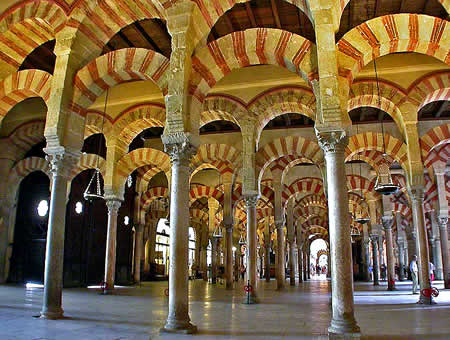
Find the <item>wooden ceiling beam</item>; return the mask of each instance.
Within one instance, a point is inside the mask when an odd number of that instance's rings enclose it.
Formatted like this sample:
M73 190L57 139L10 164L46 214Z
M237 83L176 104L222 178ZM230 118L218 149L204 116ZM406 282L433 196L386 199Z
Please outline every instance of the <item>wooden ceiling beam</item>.
M257 27L257 25L255 17L253 11L249 2L246 2L245 5L246 10L247 14L248 18L249 17L251 24L253 28Z
M271 0L271 6L275 21L276 26L279 30L280 29L282 28L281 23L277 6L275 0Z
M140 24L139 22L136 22L135 25L136 28L139 32L149 44L150 45L152 49L161 54L163 54L162 50L160 49L156 43L149 35Z

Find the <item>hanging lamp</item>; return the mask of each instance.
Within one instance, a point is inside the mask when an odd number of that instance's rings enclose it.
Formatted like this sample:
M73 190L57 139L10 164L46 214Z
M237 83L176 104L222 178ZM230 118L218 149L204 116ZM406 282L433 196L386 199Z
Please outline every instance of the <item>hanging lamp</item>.
M88 201L98 200L100 199L104 199L104 193L102 193L101 185L100 180L100 174L99 163L101 148L101 138L98 143L97 162L95 171L89 182L87 187L83 194L84 199ZM104 122L106 114L107 109L107 105L109 94L109 89L107 89L105 97L104 111L103 112L102 118L101 135L103 135L104 126Z
M378 174L374 190L379 193L384 195L388 195L395 194L399 190L399 186L394 183L388 166L385 162L379 168L379 174ZM378 105L381 109L381 94L379 85L379 81L377 71L376 61L374 58L374 68L376 80L378 99ZM381 115L381 124L383 147L383 157L387 157L385 141L384 134L384 127L383 122L384 116L384 112L385 111L381 110L382 114Z
M359 210L356 211L354 221L360 224L364 224L370 221L370 220L369 216L364 216L363 214L362 205L359 209ZM361 181L362 175L362 169L361 160L358 152L359 167L359 171L360 179ZM360 184L360 194L363 201L364 199L364 197L362 189ZM359 133L359 129L358 125L356 125L357 131L357 136Z
M216 226L216 227L213 232L212 237L216 239L224 238L223 237L222 231L220 227L221 226Z
M246 243L245 239L244 238L242 233L240 236L239 242L238 240L239 245L245 245Z

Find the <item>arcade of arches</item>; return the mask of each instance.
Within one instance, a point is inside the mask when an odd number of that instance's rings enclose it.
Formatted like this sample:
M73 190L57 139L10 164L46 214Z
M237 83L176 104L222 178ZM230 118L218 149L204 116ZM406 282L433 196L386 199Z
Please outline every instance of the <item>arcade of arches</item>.
M450 286L450 262L448 240L450 125L450 49L449 0L198 0L3 0L0 5L0 218L0 283L43 284L41 319L63 318L63 287L85 288L103 282L103 293L116 296L120 286L161 284L157 280L168 280L168 305L156 305L165 316L162 333L195 333L198 320L190 320L192 290L224 284L223 291L238 295L244 303L264 305L266 289L278 290L272 294L308 294L296 287L320 284L311 279L319 272L331 296L327 335L331 338L355 338L366 332L355 307L356 287L402 291L410 282L409 264L417 254L419 288L417 299L424 310L445 297ZM400 188L394 194L381 196L374 188L387 178ZM442 291L440 297L431 297L432 277ZM87 188L105 197L85 200ZM313 254L310 248L316 240L323 240ZM244 283L252 286L248 294L241 293Z

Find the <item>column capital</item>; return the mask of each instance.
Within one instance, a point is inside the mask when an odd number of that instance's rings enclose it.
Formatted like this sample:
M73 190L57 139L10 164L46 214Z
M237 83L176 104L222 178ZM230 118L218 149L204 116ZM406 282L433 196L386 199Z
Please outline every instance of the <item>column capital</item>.
M224 222L224 227L227 233L232 233L233 231L233 224L225 224Z
M67 150L63 147L52 147L50 148L45 148L44 151L47 155L46 154L46 159L50 164L50 172L55 176L61 176L66 178L70 178L71 172L74 166L78 161L80 157L81 153L79 152L71 152Z
M283 229L285 224L285 221L283 220L280 221L280 220L276 221L275 220L275 225L276 229Z
M106 199L106 205L108 209L108 213L111 214L117 214L122 202L121 200L115 199Z
M393 223L394 223L394 219L393 216L382 216L382 224L384 229L387 230L392 229Z
M164 145L165 152L168 153L172 163L179 163L180 165L189 166L191 159L196 152L198 147L198 143L197 138L194 138L191 134L185 133L171 133L173 134L163 135L161 138Z
M257 203L259 198L259 195L257 194L247 194L249 195L245 195L244 198L247 207L256 208Z
M379 235L375 234L370 234L370 236L369 236L371 241L375 244L377 244L378 238L379 240Z
M439 216L438 219L439 228L443 228L443 229L447 228L448 220L448 216Z
M418 203L422 203L424 199L424 188L421 186L416 186L408 188L408 191L412 201L416 201Z
M344 152L349 140L347 133L343 130L324 131L320 131L316 130L316 134L320 147L323 149L325 153L331 153Z

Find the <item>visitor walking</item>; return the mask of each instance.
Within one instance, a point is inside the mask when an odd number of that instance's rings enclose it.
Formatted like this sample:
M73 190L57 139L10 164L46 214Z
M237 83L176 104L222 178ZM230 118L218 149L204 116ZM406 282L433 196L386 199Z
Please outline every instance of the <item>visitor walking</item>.
M417 290L418 286L418 274L417 257L418 256L414 255L409 267L410 269L413 284L412 289L412 293L414 294L418 294Z
M430 281L434 281L434 276L435 278L434 273L435 267L433 263L430 260L429 264L430 280Z

